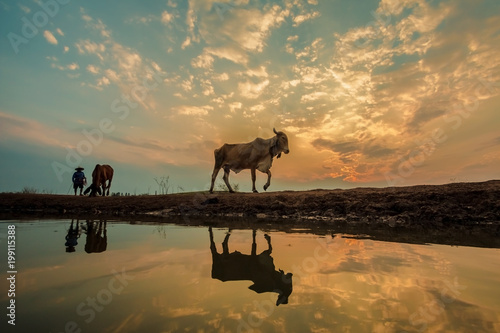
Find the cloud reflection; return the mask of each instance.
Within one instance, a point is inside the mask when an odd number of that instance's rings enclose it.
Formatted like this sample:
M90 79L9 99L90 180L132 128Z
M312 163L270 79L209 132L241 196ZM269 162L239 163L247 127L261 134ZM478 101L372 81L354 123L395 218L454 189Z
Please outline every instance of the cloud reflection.
M498 249L490 249L394 243L352 238L273 232L268 232L272 239L273 259L286 272L294 272L293 291L289 296L288 305L276 307L276 293L256 293L248 288L249 281L222 282L211 277L212 258L208 228L165 227L163 236L154 231L155 226L108 224L108 246L105 252L89 254L79 251L65 254L61 241L61 234L50 228L23 229L24 240L44 238L48 245L43 251L29 245L33 242L20 242L20 251L37 260L25 261L23 280L31 282L19 285L17 299L23 306L23 316L51 318L49 330L61 329L67 320L73 320L86 330L118 332L200 330L207 332L226 331L311 331L392 332L424 330L428 332L453 331L469 331L490 332L498 330L500 323ZM103 312L96 313L96 319L88 324L74 310L89 297L97 297L113 276L112 268L134 277L120 294L115 294ZM230 251L251 252L252 236L251 230L231 230ZM268 247L262 231L256 231L256 247L264 251ZM222 242L225 230L214 230L216 245Z

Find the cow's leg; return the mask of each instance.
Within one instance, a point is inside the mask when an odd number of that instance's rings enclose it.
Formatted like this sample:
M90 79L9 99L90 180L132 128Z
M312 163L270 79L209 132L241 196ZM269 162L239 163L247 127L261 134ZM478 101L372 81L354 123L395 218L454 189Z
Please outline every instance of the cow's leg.
M230 231L228 231L228 233L226 235L222 244L223 250L223 254L229 254L228 243L228 242L230 235Z
M110 194L110 188L112 180L113 179L109 179L108 181L107 192L107 196L111 195Z
M223 179L230 193L234 193L234 191L231 186L229 182L229 174L230 170L229 167L224 167L224 174Z
M216 178L221 168L216 165L214 168L212 175L211 182L210 193L213 193L214 186Z
M265 192L267 189L270 185L271 178L271 174L270 170L267 170L268 179L266 183L263 188L264 188Z
M252 231L252 247L251 254L252 256L256 256L256 247L257 249L256 240L256 231L254 228Z
M271 238L270 237L268 234L265 234L264 236L268 244L268 250L266 251L264 251L270 255L272 252Z
M210 246L210 247L212 255L218 254L216 246L214 241L212 227L209 227Z
M252 185L252 189L253 193L258 193L258 191L257 191L255 186L256 176L256 169L254 168L252 168L251 171Z

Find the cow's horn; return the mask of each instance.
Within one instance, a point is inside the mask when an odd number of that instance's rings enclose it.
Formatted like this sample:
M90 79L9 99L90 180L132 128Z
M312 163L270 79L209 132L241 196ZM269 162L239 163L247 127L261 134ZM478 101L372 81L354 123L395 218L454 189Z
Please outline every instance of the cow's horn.
M273 126L273 131L275 134L279 134L278 133Z

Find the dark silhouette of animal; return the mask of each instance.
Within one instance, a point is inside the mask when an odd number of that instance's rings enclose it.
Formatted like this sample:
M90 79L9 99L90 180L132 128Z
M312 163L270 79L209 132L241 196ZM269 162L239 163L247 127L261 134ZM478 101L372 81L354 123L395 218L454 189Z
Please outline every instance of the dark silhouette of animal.
M252 192L257 193L255 186L256 174L256 170L268 174L268 181L263 187L265 191L270 186L271 176L270 169L272 165L272 161L274 157L280 158L283 151L287 155L289 152L287 135L282 132L278 132L273 128L274 133L277 135L272 138L268 139L257 138L251 142L240 144L225 144L214 151L215 161L211 182L210 193L213 193L214 184L219 171L223 167L224 173L223 179L230 193L234 192L229 182L229 173L231 170L238 174L242 170L247 169L251 169L252 185Z
M269 292L278 293L277 306L281 304L288 304L288 298L292 291L292 273L285 274L281 269L277 271L274 264L271 255L272 251L271 240L267 234L265 235L268 245L268 249L257 255L256 250L256 231L253 229L252 238L253 236L251 255L246 255L237 251L229 253L228 243L231 232L228 232L222 244L222 253L218 253L216 246L214 242L212 228L209 226L210 246L213 261L211 274L213 279L217 279L224 282L229 281L235 281L248 280L254 283L248 288L258 293Z
M106 251L107 247L107 242L106 221L102 221L97 222L91 221L87 221L87 225L86 232L87 235L85 247L85 252L90 253L100 253Z
M90 192L89 196L93 197L96 196L96 193L103 196L109 195L111 183L113 178L114 171L112 167L108 165L101 165L97 164L94 169L92 173L92 183L84 192L85 196ZM100 190L102 186L102 191Z

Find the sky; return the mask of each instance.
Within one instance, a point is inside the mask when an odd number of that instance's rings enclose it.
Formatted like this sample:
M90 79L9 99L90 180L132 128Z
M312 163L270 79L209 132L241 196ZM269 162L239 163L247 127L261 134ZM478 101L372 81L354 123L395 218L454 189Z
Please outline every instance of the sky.
M68 194L75 166L83 166L89 180L95 164L110 164L115 171L111 192L153 194L160 189L156 181L169 176L169 192L208 190L214 162L213 150L225 143L241 143L274 136L273 127L288 134L290 153L273 162L270 191L365 187L401 186L500 179L500 2L495 0L445 1L405 0L356 1L340 0L222 1L200 0L124 1L28 0L0 2L0 192L19 191L27 187L50 193ZM252 190L249 170L229 176L242 192ZM261 190L268 176L258 172L257 187Z

